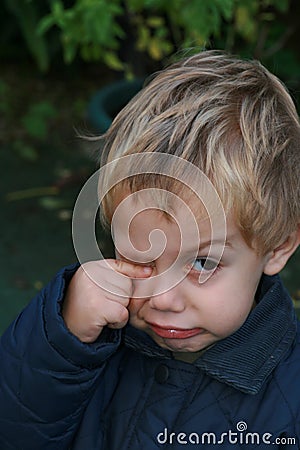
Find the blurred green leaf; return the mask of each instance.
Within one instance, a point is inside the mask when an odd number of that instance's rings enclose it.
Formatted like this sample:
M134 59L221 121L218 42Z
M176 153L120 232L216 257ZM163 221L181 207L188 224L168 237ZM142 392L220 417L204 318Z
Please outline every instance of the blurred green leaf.
M109 51L104 53L104 60L107 66L117 71L124 70L124 64L115 53Z
M30 136L38 139L42 139L46 137L48 130L48 125L49 119L55 117L56 111L54 107L48 102L39 102L30 106L26 114L22 117L21 122L27 132Z
M28 144L21 140L15 140L12 145L14 150L21 158L29 161L30 162L36 162L38 158L38 153L37 149L33 146Z
M58 197L46 196L41 198L40 197L39 203L42 207L48 210L55 210L59 209L64 208L67 206L69 206L67 202L63 199Z

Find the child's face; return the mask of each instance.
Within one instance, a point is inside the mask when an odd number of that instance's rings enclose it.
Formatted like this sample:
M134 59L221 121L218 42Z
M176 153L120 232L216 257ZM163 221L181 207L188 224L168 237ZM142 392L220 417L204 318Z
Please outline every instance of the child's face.
M231 217L227 217L227 240L221 260L213 274L203 284L199 284L198 278L209 250L211 229L208 218L197 221L200 233L201 245L197 259L192 259L181 268L186 275L180 282L166 292L141 299L132 298L129 307L131 324L150 335L159 346L177 352L196 352L230 335L242 325L254 305L254 296L266 262L266 257L261 257L248 247ZM157 275L165 271L172 263L179 253L180 233L178 227L174 221L168 220L164 214L155 209L138 212L133 219L129 228L129 236L133 245L127 244L123 236L119 236L119 242L123 242L119 249L118 256L122 259L130 261L140 261L140 252L149 249L149 233L155 229L159 229L163 231L166 237L166 247L162 254L150 263L153 267L153 275ZM185 232L189 232L190 221L184 222L184 217L180 217L180 222L185 227ZM212 242L212 256L217 248L220 244ZM132 218L135 213L136 206L132 203ZM155 238L152 244L155 252ZM122 214L119 218L122 225ZM157 283L154 289L158 292ZM213 268L213 260L209 263ZM127 222L125 216L123 224Z

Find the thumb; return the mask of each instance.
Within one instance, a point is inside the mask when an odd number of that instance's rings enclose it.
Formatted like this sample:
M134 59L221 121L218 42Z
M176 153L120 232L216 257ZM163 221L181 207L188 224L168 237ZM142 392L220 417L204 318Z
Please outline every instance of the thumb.
M107 261L112 268L118 272L122 274L131 278L144 278L149 277L152 273L153 268L150 266L145 266L128 262L126 261L115 259L109 259L111 260L107 260Z

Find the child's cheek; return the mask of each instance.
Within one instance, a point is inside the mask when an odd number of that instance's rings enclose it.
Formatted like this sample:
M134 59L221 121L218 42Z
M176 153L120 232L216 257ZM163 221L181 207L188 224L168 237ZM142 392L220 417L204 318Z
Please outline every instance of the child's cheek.
M224 314L222 320L216 320L212 328L215 335L217 335L220 339L224 339L238 330L243 324L247 318L251 309L249 306L244 308L237 308L230 313L229 315Z

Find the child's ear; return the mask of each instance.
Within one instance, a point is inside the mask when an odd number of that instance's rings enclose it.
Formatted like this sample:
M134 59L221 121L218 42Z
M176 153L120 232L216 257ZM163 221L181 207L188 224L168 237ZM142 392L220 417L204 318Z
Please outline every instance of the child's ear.
M298 247L300 243L300 223L297 229L293 233L288 236L284 243L283 243L272 251L267 255L266 262L264 268L264 273L268 275L273 275L279 273L283 269L286 264L288 260Z

